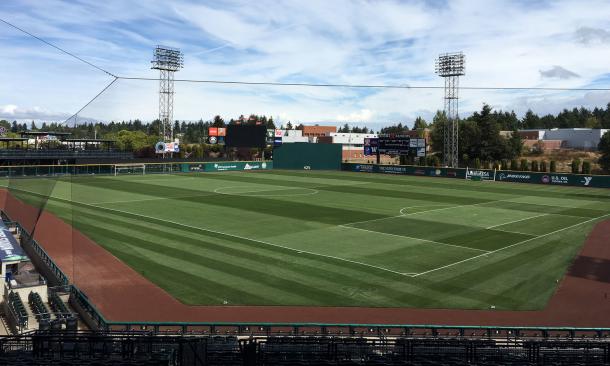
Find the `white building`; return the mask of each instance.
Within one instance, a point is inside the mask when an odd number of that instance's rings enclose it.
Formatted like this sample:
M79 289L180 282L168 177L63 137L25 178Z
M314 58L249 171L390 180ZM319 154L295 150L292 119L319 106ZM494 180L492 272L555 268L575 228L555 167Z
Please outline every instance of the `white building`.
M276 130L276 137L278 132L282 134L282 143L308 142L310 142L310 140L307 136L303 136L303 131L294 129L290 130L278 130L280 129Z
M541 129L521 130L520 133L529 135L538 140L562 140L561 147L564 148L591 150L596 150L601 138L609 129L572 128L566 129L556 129Z

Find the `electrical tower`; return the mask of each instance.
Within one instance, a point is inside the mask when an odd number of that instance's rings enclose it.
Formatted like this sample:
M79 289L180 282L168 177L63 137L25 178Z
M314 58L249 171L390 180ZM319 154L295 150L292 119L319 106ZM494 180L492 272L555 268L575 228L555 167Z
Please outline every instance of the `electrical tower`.
M160 70L159 101L160 139L164 142L173 142L173 108L174 86L174 73L183 67L183 56L180 50L174 48L162 46L157 46L153 54L154 58L151 62L153 66L150 68Z
M458 153L459 129L458 124L459 120L458 111L458 103L459 77L465 75L465 57L461 51L456 53L449 53L441 54L436 61L435 73L444 78L445 83L444 92L444 109L447 120L444 129L444 165L451 167L458 167Z

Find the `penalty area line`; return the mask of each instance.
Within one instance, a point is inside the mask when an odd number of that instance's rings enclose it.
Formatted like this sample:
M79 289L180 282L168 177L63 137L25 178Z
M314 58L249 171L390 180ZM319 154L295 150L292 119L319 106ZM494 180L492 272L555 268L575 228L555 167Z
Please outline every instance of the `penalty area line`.
M403 235L383 232L371 230L351 226L337 225L340 227L351 229L359 230L371 233L384 235L396 237L406 239L410 239L434 244L438 245L449 246L457 248L476 251L488 253L491 252L486 250L457 245L446 243L439 242L427 239L420 238L407 236Z
M416 277L420 276L434 272L476 259L482 257L486 256L520 245L527 243L534 240L552 235L572 228L590 222L601 219L610 215L610 213L597 217L572 225L544 234L527 239L492 251L475 256L456 262L443 266L419 273L411 276L412 277Z

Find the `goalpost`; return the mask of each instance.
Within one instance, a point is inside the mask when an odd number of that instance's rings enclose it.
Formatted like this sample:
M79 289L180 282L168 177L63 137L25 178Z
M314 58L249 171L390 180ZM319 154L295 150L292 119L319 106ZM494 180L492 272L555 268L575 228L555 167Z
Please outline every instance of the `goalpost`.
M146 175L146 165L141 163L137 164L137 163L130 164L128 163L123 164L114 164L114 176L126 174L135 175Z

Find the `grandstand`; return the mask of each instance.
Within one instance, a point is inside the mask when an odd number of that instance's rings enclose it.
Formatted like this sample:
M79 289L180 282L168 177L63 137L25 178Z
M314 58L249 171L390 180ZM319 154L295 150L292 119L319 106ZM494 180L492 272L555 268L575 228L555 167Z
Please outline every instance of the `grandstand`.
M84 163L105 159L112 159L121 160L134 158L132 153L116 150L116 141L107 139L69 138L71 134L66 132L40 131L22 131L19 137L0 137L0 145L4 145L0 152L0 166L19 165L50 165Z

